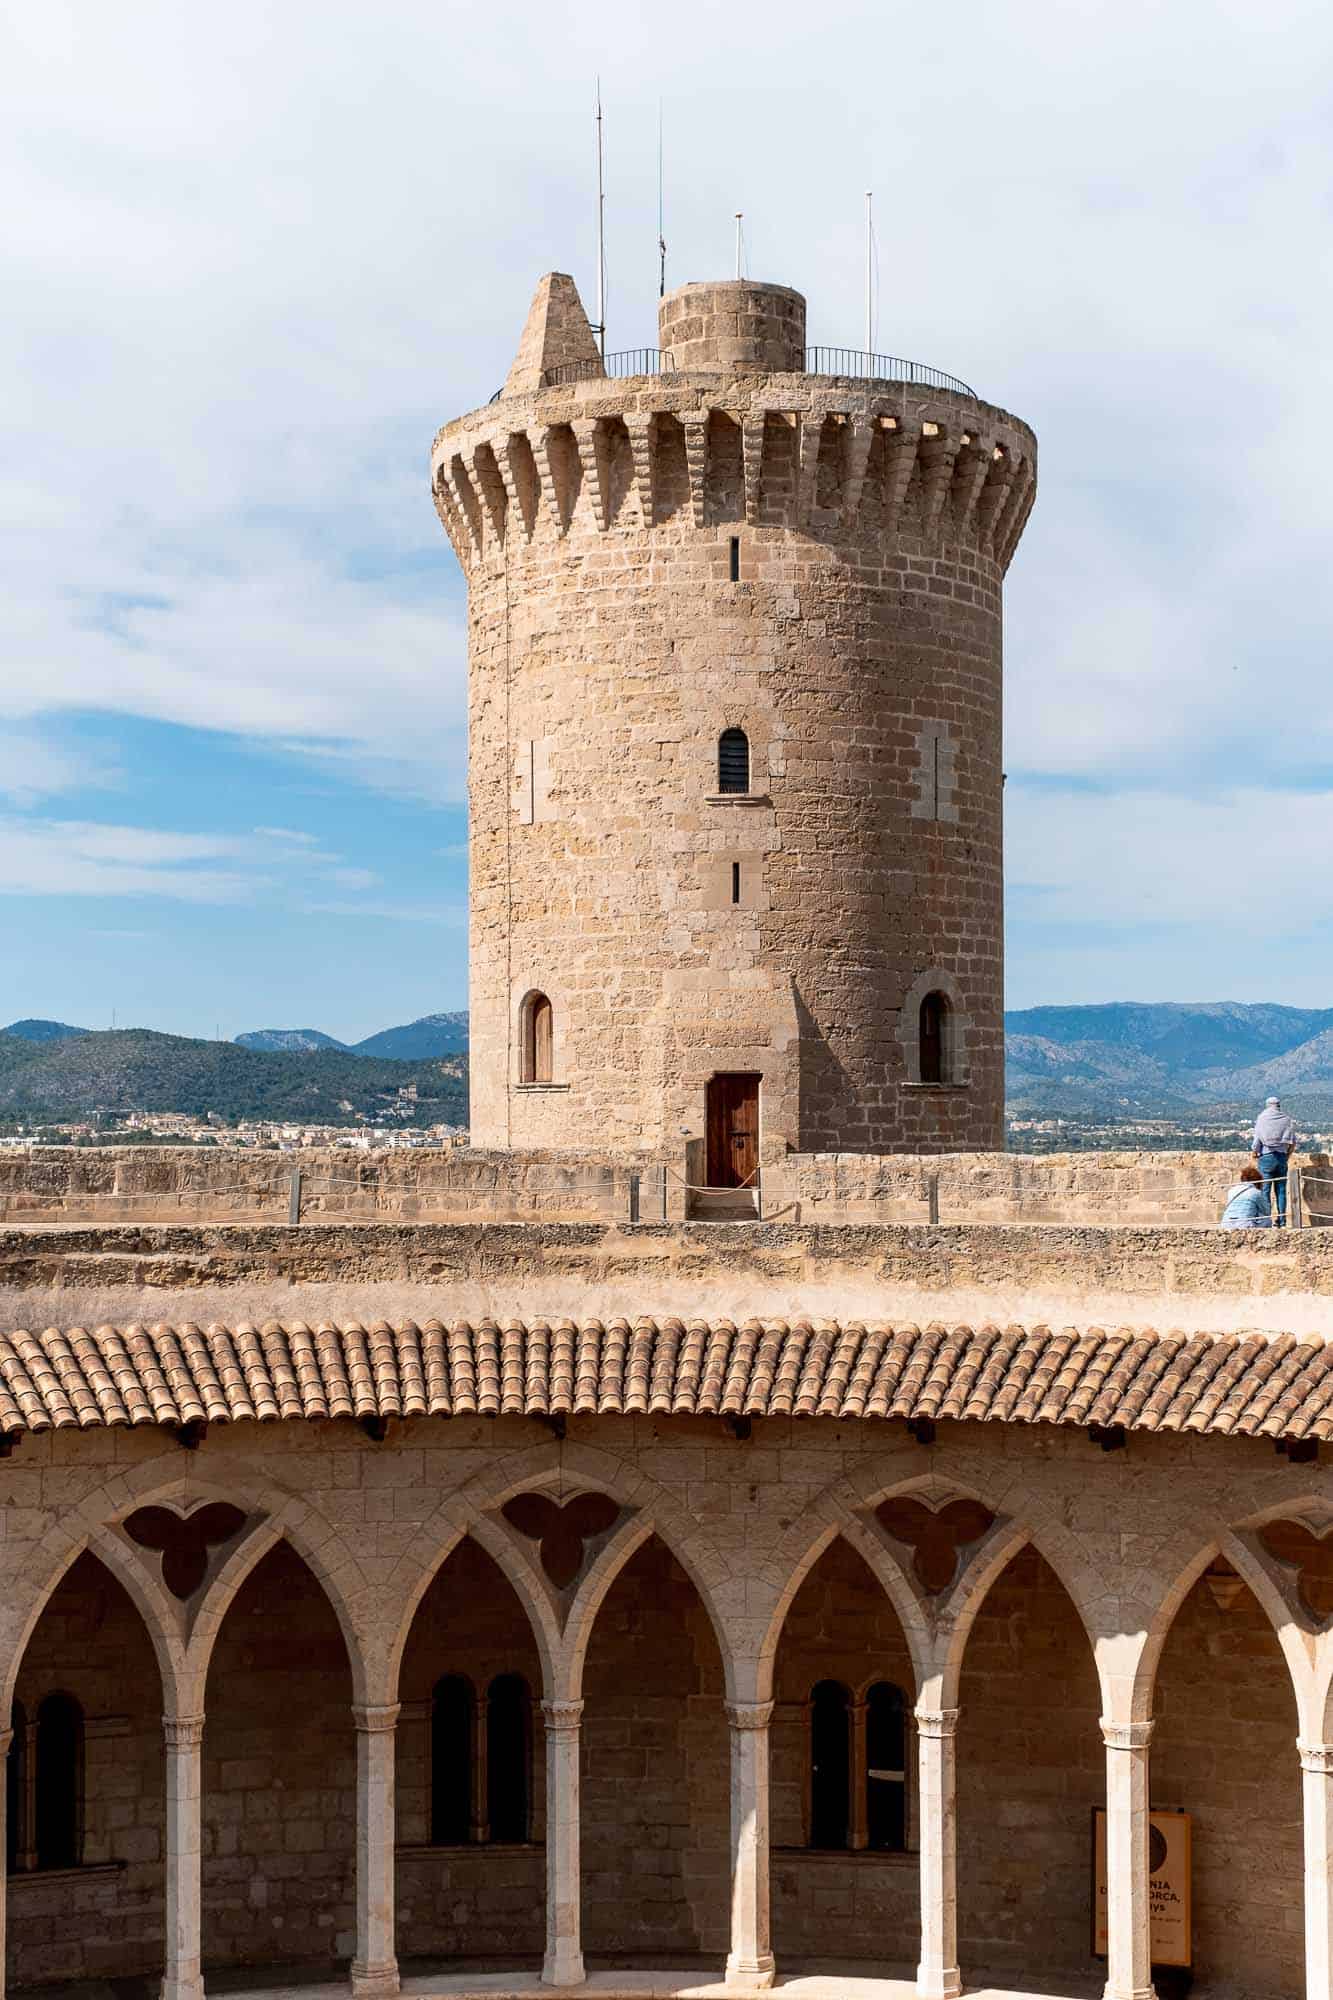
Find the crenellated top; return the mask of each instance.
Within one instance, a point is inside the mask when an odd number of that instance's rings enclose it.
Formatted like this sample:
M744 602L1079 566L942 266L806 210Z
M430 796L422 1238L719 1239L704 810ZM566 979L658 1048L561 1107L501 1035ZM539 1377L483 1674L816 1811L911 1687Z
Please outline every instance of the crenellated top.
M507 394L439 431L432 453L432 485L440 517L466 571L503 561L508 545L568 537L572 531L641 533L671 523L703 529L728 523L788 529L828 544L910 538L924 547L966 544L1004 571L1013 557L1036 491L1036 440L1029 427L1003 410L966 396L918 385L830 375L679 370L613 380L599 376L525 394Z

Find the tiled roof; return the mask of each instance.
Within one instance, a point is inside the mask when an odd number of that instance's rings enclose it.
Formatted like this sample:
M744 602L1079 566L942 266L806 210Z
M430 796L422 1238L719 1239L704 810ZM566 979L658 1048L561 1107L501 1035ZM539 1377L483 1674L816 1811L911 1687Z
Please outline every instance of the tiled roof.
M857 1322L666 1319L374 1324L140 1325L0 1334L0 1436L76 1427L293 1419L612 1414L944 1419L1325 1439L1333 1435L1333 1346L1316 1337L933 1325L924 1328Z

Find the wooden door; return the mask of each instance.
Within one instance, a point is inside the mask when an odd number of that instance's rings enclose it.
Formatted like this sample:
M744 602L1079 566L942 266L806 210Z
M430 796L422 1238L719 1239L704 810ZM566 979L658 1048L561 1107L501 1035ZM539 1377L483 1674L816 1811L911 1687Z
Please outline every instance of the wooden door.
M726 1073L713 1076L707 1087L707 1185L712 1188L731 1188L756 1185L759 1159L759 1074L750 1073Z

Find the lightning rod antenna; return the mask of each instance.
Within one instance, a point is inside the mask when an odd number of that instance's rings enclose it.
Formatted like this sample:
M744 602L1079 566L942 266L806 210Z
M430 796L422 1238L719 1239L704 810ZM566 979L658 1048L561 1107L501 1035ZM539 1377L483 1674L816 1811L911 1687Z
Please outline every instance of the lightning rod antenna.
M743 212L737 211L735 215L736 230L735 251L735 274L737 281L742 278L742 226Z
M659 263L659 297L665 297L665 269L667 249L664 234L663 128L663 102L659 98L658 163L658 173L659 193L658 214L659 234L658 241Z
M872 210L873 192L867 189L865 196L865 335L867 355L873 351L873 280L872 276L873 232Z
M597 331L599 350L604 360L605 354L606 273L604 211L605 199L604 190L603 121L600 93L600 75L596 80L597 197L597 246L598 314Z

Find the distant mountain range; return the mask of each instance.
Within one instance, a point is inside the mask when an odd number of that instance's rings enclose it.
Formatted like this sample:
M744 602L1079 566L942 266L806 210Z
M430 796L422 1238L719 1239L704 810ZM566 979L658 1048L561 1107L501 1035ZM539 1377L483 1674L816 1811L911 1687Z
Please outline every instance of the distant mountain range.
M1049 1115L1171 1114L1216 1106L1251 1106L1270 1094L1292 1093L1313 1109L1325 1111L1333 1100L1333 1009L1302 1009L1278 1005L1219 1003L1113 1003L1099 1006L1034 1008L1006 1014L1007 1095L1010 1110Z
M320 1049L339 1049L377 1058L401 1061L420 1061L465 1052L468 1046L468 1016L466 1011L434 1013L407 1024L383 1030L349 1046L316 1029L262 1029L238 1035L234 1040L242 1047L266 1052L309 1051Z
M318 1029L262 1029L238 1036L234 1043L205 1042L135 1030L103 1033L48 1020L23 1019L0 1031L0 1113L67 1117L114 1106L335 1122L371 1120L410 1081L430 1106L415 1122L466 1122L468 1018L465 1010L432 1014L346 1045ZM1110 1120L1254 1107L1269 1093L1291 1094L1296 1116L1333 1113L1333 1010L1219 1002L1193 1004L1125 1003L1018 1010L1006 1015L1007 1094L1010 1113Z
M197 1040L136 1029L98 1032L45 1022L20 1022L0 1032L0 1118L70 1121L113 1110L216 1114L229 1121L251 1119L343 1125L391 1122L411 1127L440 1123L465 1126L469 1109L466 1054L414 1061L387 1060L336 1047L263 1052L226 1042Z

